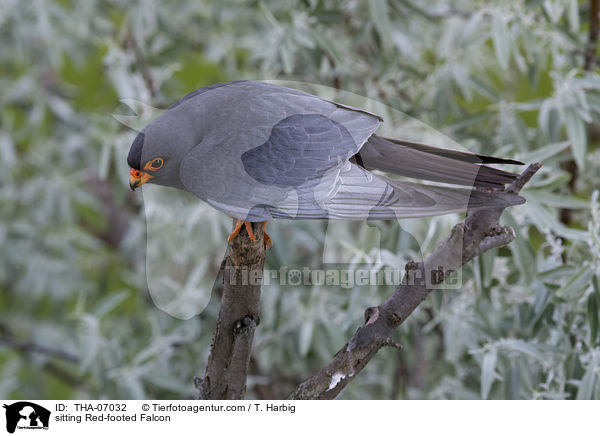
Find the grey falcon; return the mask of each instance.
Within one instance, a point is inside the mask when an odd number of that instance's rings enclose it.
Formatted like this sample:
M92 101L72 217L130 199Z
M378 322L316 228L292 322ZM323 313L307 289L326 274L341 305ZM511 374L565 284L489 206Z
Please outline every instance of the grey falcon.
M336 220L391 219L428 216L521 204L525 200L517 195L503 192L504 185L513 181L517 174L490 167L485 164L523 164L514 160L439 148L423 144L382 137L374 134L383 120L376 114L323 99L301 91L263 82L239 81L217 84L199 89L183 97L140 131L130 148L127 160L130 167L130 185L133 190L147 182L186 190L238 221L228 240L234 238L244 224L250 238L255 240L250 222L266 222L271 219L332 219ZM370 170L378 170L407 177L464 186L469 188L426 185L392 179Z

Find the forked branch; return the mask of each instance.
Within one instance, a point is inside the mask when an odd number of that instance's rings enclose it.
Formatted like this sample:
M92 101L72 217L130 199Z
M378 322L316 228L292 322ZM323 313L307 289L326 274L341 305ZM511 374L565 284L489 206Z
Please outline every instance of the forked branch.
M333 399L367 365L372 357L384 346L397 346L391 338L393 332L419 305L436 286L442 283L449 274L485 251L506 245L516 238L512 227L500 227L498 223L504 208L475 211L470 214L461 222L454 227L450 235L421 263L410 262L405 266L406 274L403 282L389 298L377 307L367 309L365 313L365 323L337 353L329 363L314 375L299 385L289 398L294 399ZM505 191L517 194L522 188L541 167L541 162L528 167Z

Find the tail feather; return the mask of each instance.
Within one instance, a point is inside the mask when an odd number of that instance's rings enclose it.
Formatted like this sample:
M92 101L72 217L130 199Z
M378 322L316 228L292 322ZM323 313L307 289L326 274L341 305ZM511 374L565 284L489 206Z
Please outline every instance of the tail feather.
M439 148L425 144L403 140L400 140L391 138L377 137L392 143L413 148L417 150L432 154L451 158L456 160L460 160L465 162L491 164L509 164L524 165L523 162L511 159L502 158L486 155Z
M438 148L423 144L393 139L389 139L373 135L363 146L355 157L355 161L360 165L367 168L376 169L408 177L461 185L500 188L514 180L517 174L482 165L486 163L522 164L520 161Z

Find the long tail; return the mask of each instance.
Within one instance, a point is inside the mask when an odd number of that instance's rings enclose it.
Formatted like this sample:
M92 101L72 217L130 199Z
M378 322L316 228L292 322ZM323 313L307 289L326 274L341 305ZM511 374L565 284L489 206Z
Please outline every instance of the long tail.
M373 134L354 157L356 163L366 168L380 170L408 177L460 185L499 188L513 181L517 174L482 165L493 163L523 165L519 161L438 148L423 144L400 140L384 138Z
M282 204L270 211L274 218L320 219L326 218L339 220L390 219L431 216L489 208L505 207L524 203L524 199L518 195L501 192L493 192L489 193L466 189L418 184L393 180L386 177L373 174L354 164L350 164L337 176L337 189L321 201L302 201L298 204Z

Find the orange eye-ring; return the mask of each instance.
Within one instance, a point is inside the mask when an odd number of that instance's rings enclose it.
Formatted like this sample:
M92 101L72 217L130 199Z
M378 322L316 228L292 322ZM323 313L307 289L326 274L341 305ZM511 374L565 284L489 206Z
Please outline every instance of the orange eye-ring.
M159 169L163 166L164 162L162 158L156 158L149 162L145 165L145 169L154 171Z

